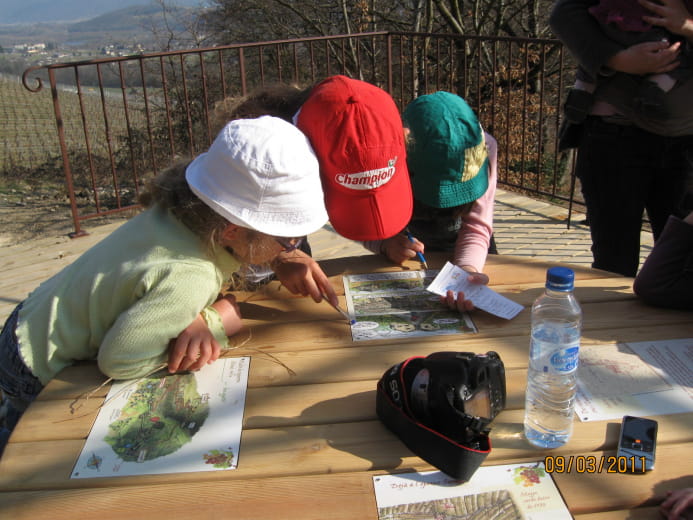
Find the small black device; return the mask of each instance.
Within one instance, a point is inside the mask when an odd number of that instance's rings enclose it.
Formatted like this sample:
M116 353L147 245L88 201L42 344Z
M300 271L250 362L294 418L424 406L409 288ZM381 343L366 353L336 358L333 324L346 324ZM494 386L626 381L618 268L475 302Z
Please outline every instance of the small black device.
M622 420L617 453L617 460L619 469L634 473L642 473L654 469L656 440L658 424L655 420L625 415Z

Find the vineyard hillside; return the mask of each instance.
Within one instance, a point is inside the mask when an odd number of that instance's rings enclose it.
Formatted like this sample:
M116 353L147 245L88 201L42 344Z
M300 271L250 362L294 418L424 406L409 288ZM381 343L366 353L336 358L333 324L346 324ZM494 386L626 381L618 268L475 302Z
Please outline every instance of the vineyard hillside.
M61 155L50 86L46 86L37 92L31 92L23 86L20 78L0 74L0 177L11 177L27 170L50 170ZM108 156L104 120L107 116L111 138L123 136L127 130L122 100L106 91L102 94L106 97L106 115L101 103L101 92L97 88L83 87L80 99L76 92L59 88L59 97L67 147L72 150L84 147L87 136L93 152ZM80 109L80 102L84 105L85 120L83 121Z
M46 89L36 93L29 92L22 84L20 78L0 74L0 173L4 177L13 177L13 170L21 170L35 168L42 164L51 157L56 157L60 154L50 90Z
M63 169L62 160L50 88L46 86L38 92L32 93L22 85L21 78L0 74L0 219L3 223L3 230L0 234L0 246L33 237L49 231L61 233L70 231L72 222ZM84 124L79 111L80 97L74 92L59 90L59 97L65 128L66 143L71 152L85 148L85 134L89 136L91 151L103 157L108 155L107 144L103 128L104 114L98 89L85 88L82 97L86 115ZM117 143L127 131L123 115L122 103L116 96L107 96L106 106L112 142ZM93 202L78 193L78 204L88 204Z

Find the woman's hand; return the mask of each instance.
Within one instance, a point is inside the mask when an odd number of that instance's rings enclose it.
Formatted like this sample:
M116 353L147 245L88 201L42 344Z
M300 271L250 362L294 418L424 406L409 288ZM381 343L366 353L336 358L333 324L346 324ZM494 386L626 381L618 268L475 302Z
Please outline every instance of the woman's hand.
M643 20L653 25L661 27L674 34L682 36L688 40L693 42L693 13L690 13L682 0L659 0L657 3L649 0L638 0L642 6L651 11L652 15L648 16L643 16Z
M656 41L650 41L633 45L622 50L612 56L607 63L608 67L616 71L622 72L635 75L644 75L664 73L668 72L674 69L679 65L678 56L680 48L680 42L676 42L670 46L668 42Z
M660 506L660 509L664 517L668 520L684 520L689 518L693 518L693 488L686 488L667 492L667 497Z

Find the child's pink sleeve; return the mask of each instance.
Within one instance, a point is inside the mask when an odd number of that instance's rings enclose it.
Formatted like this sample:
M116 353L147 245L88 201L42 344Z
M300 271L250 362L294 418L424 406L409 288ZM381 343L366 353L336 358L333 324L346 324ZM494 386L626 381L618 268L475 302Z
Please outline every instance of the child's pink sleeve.
M489 163L488 174L489 178L488 189L475 203L469 213L463 217L463 222L458 235L455 247L454 263L458 266L474 266L479 272L483 272L493 229L493 216L497 177L497 142L491 135L485 132L485 137L488 151Z

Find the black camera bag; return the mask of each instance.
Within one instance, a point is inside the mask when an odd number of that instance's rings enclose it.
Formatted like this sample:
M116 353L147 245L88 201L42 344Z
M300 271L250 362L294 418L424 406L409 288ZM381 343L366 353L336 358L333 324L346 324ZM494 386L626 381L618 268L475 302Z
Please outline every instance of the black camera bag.
M471 353L439 352L426 357L412 357L386 371L377 385L376 410L378 416L385 426L400 438L411 451L432 465L454 478L464 481L469 480L491 451L488 424L505 405L505 378L503 363L494 351L480 356ZM431 417L419 418L412 411L410 396L412 382L416 374L423 368L430 370L432 380L444 372L443 378L457 378L461 386L475 376L469 373L470 359L475 362L490 355L496 375L496 390L491 392L493 403L491 417L486 418L474 417L456 410L451 410L453 403L438 403L436 410L445 405L445 413L433 413Z

